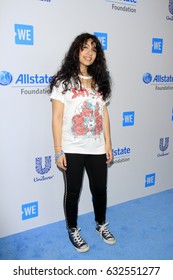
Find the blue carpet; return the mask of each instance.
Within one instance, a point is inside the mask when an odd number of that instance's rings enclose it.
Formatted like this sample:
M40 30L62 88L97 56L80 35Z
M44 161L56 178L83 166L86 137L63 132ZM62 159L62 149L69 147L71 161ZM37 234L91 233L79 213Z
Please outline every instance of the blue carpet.
M63 221L26 231L22 233L16 234L0 239L0 259L3 260L155 260L173 260L173 188L163 192L127 202L111 207L107 208L107 220L110 221L110 230L116 235L117 241L117 245L108 245L104 243L96 233L94 228L95 226L93 213L91 213L79 216L79 225L82 230L81 232L83 236L90 245L90 250L85 253L77 253L70 243L67 234L65 227L65 221Z

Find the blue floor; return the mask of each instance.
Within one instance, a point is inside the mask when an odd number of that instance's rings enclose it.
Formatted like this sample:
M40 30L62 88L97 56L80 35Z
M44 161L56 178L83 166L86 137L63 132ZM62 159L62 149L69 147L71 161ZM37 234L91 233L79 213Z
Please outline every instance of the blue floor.
M145 260L173 260L173 189L162 192L107 208L107 219L110 223L109 229L116 235L117 241L117 245L108 245L104 243L96 233L94 228L93 213L83 215L79 217L79 225L82 230L81 232L83 236L90 245L90 250L85 253L77 253L69 242L65 227L65 222L63 221L52 224L0 239L0 260Z

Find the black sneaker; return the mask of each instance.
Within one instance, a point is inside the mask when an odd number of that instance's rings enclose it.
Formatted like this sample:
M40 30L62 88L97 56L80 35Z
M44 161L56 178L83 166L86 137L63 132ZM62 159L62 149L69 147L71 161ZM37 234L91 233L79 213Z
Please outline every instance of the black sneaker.
M70 240L75 248L78 252L85 252L89 250L89 246L85 241L80 235L79 231L81 230L77 228L70 228L68 231Z
M111 233L107 227L108 225L108 223L103 223L105 224L99 225L97 222L96 227L96 232L98 233L105 243L110 244L111 244L111 245L116 243L116 240L112 233Z

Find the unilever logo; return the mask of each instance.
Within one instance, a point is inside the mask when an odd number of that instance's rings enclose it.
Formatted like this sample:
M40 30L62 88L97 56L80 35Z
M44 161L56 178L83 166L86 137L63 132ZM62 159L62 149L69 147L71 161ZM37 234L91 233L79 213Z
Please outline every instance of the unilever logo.
M162 152L166 151L169 145L169 137L165 137L165 144L164 142L164 138L160 138L160 143L159 147Z
M169 12L172 16L166 16L166 20L170 20L173 21L173 0L169 0L168 8Z
M169 11L173 16L173 0L169 0Z
M161 153L156 156L160 157L161 156L165 156L169 154L169 152L165 153L166 149L167 150L169 146L169 137L164 137L166 138L160 138L159 144L159 148L162 153Z
M36 163L35 166L36 170L38 174L45 174L49 172L51 168L51 156L45 156L45 163L43 168L42 162L42 158L40 157L36 158L35 163Z
M13 78L11 74L7 71L1 71L0 74L0 85L4 86L8 85L12 82Z
M50 176L44 176L46 174L51 170L51 156L45 156L44 159L44 164L43 161L42 157L37 157L35 160L35 168L36 172L40 175L43 175L40 177L38 177L34 178L34 182L35 182L51 179L55 176L54 175Z
M145 73L143 76L143 82L147 84L149 84L152 80L152 75L149 73Z

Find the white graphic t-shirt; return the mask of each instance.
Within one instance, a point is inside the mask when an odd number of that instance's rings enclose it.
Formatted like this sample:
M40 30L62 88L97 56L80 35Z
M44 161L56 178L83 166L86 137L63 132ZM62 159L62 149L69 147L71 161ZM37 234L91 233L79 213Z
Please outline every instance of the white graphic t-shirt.
M50 98L58 100L64 103L63 127L62 130L62 148L65 153L95 154L105 154L105 144L103 130L103 107L106 103L102 98L99 92L97 92L91 89L80 88L78 89L73 87L64 94L61 92L63 91L62 82L58 87L54 87Z

